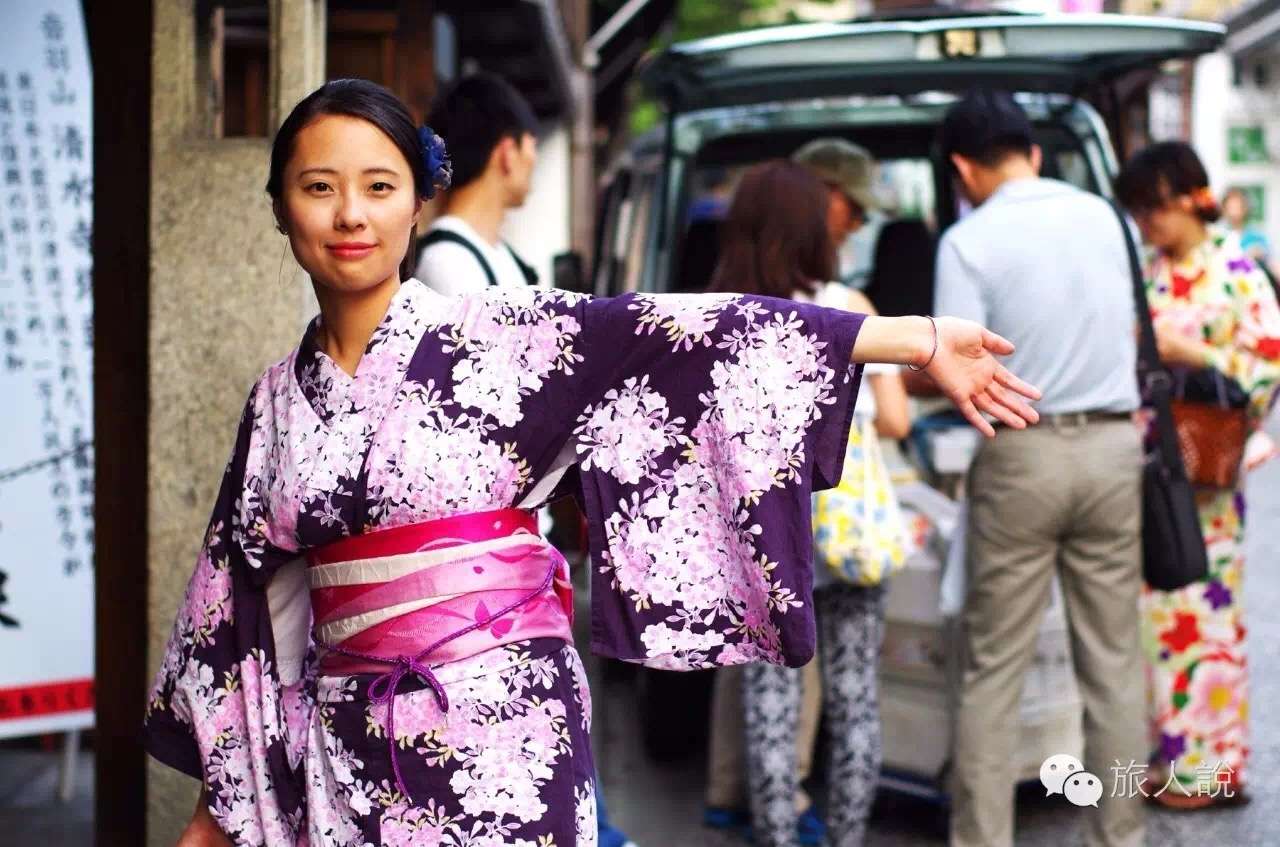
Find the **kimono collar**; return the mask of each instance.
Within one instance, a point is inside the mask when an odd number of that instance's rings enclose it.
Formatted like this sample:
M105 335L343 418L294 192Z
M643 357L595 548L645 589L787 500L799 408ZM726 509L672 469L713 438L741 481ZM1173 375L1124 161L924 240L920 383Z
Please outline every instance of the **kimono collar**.
M383 400L389 378L403 369L425 330L422 319L429 310L424 302L434 296L429 288L415 279L405 279L392 297L387 310L371 337L354 374L348 374L320 348L317 338L321 318L319 314L309 322L298 349L293 372L299 389L322 422L329 425L337 414L367 409Z
M393 403L413 357L430 326L428 319L440 296L412 278L404 282L372 337L354 375L346 375L329 357L320 352L314 337L318 322L313 320L297 352L290 379L276 389L281 395L271 403L273 448L262 451L256 475L267 487L259 496L267 503L267 539L283 549L296 550L302 546L296 535L299 514L307 511L313 498L331 493L337 479L357 480L367 450Z

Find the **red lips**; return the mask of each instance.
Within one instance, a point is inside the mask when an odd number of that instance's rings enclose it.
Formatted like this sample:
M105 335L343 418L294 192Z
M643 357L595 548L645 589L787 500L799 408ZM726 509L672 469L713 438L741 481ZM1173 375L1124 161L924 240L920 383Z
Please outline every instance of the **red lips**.
M339 242L326 245L327 249L338 257L348 259L362 258L377 248L376 244L361 242Z

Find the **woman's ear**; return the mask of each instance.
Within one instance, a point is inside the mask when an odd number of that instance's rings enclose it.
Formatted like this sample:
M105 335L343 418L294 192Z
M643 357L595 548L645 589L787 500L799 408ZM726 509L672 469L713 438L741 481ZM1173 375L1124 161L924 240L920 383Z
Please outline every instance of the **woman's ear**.
M288 228L285 222L285 218L284 214L283 205L279 200L272 201L272 212L275 219L277 231L284 235L288 235Z
M415 202L415 209L412 218L412 225L415 230L421 219L424 206L424 202L422 198L418 197Z

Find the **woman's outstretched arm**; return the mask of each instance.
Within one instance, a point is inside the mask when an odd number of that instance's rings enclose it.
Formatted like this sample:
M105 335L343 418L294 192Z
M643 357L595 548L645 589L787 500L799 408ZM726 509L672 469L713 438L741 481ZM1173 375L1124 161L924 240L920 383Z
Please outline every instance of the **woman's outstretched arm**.
M864 322L853 347L852 360L859 363L880 362L921 367L973 426L988 437L994 436L994 428L982 415L988 414L1005 424L1019 429L1038 421L1038 413L1025 401L1040 399L1039 391L1010 373L995 357L1010 354L1014 348L1010 342L973 322L955 318L891 317L868 316Z

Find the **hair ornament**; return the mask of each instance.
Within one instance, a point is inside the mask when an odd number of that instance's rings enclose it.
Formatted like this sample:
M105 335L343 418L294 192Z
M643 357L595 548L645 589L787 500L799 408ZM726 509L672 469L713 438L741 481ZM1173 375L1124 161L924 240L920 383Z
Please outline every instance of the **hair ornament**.
M433 199L437 190L448 189L452 176L452 167L444 140L429 127L423 126L418 129L421 153L426 175L426 183L421 195L426 199Z
M1207 185L1196 189L1190 194L1194 205L1198 210L1207 212L1216 210L1218 207L1218 201L1212 190Z

